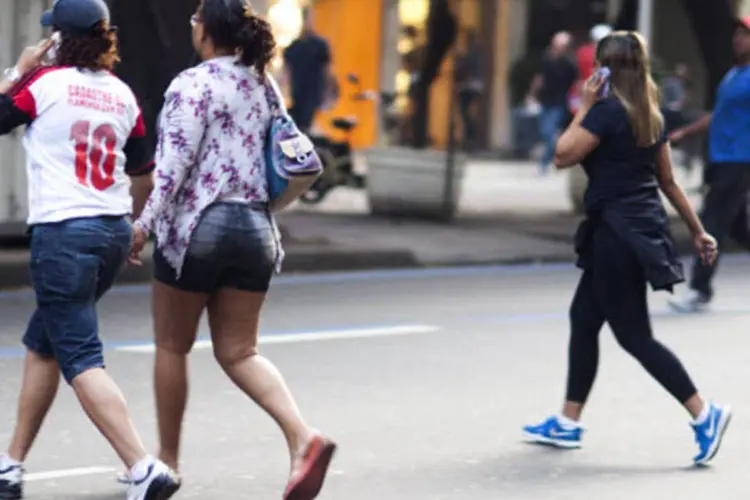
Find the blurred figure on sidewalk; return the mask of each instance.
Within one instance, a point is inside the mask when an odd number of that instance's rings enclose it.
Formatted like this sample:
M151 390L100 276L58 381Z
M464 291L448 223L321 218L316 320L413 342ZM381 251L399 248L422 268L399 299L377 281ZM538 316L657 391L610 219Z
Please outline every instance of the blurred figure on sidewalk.
M467 150L476 147L477 135L477 126L475 112L475 106L484 91L483 68L482 60L483 54L475 31L469 29L466 33L466 45L464 51L457 59L455 72L458 91L458 104L464 131L464 145Z
M539 118L542 112L542 107L538 100L538 96L542 85L542 79L541 75L535 75L532 79L521 103L513 109L513 136L514 154L516 158L520 158L527 159L539 141Z
M688 121L692 121L688 111L689 93L689 70L686 64L680 63L676 65L672 74L664 79L661 86L662 90L662 111L664 115L667 130L669 133L685 125ZM691 137L689 141L684 141L679 147L685 155L684 166L688 172L692 171L693 159L697 156L698 152L696 147L695 137Z
M305 8L303 12L303 27L300 35L285 51L283 55L285 70L285 81L291 88L292 108L288 111L302 132L308 132L312 125L316 114L322 107L326 99L328 90L333 80L330 67L332 58L328 42L314 31L313 24L313 15L310 8Z
M408 50L403 54L401 62L402 70L408 74L409 82L407 90L407 106L400 125L398 135L401 143L411 143L413 140L413 118L416 107L416 100L418 85L422 68L424 63L425 51L425 45L421 39L419 31L414 25L407 25L402 28L403 38L408 46Z
M673 74L664 79L662 83L662 105L665 111L665 118L668 130L672 131L676 129L681 125L682 113L685 107L687 99L687 91L688 69L684 63L676 64Z
M570 56L571 36L568 32L559 32L552 38L550 46L542 64L541 74L542 78L542 87L538 97L543 109L540 118L540 134L545 147L540 166L541 174L546 174L554 158L556 140L558 136L566 115L568 93L578 76L578 71Z
M571 90L569 96L568 105L571 115L575 115L580 107L583 87L586 81L590 78L594 71L597 44L604 38L612 33L612 28L605 24L600 24L593 27L589 33L589 41L578 48L576 52L576 60L578 67L578 80Z
M747 201L750 188L750 100L750 16L738 20L733 43L738 63L727 74L719 86L714 110L695 122L671 133L670 140L676 142L709 128L709 163L705 176L708 190L703 203L702 219L707 231L717 238L720 250L724 249L726 238L730 236L742 245L750 249L750 230L748 226ZM707 264L697 257L693 265L691 282L687 293L678 300L670 301L670 305L676 310L682 312L695 312L706 308L714 296L712 281L719 261Z

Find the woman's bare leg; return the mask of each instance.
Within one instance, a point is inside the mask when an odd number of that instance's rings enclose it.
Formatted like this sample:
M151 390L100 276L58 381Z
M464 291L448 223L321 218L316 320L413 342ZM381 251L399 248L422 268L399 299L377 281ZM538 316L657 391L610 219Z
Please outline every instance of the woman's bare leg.
M22 387L18 403L16 426L8 452L10 458L19 462L24 462L31 447L38 434L44 420L49 411L57 393L60 379L60 373L57 361L53 358L44 357L30 350L27 350L24 366L24 371Z
M266 294L232 289L221 289L208 302L208 311L215 356L222 368L236 385L268 413L279 425L286 439L291 457L294 458L300 450L310 439L313 432L303 419L282 375L270 361L258 355L258 332L260 311Z
M187 402L188 392L187 357L195 341L199 321L209 295L183 291L155 281L153 288L152 302L156 348L154 371L155 392L160 442L160 459L174 470L179 471L179 456L182 425Z

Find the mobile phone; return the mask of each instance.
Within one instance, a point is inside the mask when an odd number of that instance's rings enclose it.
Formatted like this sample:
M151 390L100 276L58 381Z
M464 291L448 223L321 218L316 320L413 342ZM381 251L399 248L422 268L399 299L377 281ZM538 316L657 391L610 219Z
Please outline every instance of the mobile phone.
M611 70L607 67L600 67L597 71L598 76L604 83L602 87L601 93L601 97L608 97L610 89L609 79L611 75Z
M50 38L54 43L52 47L49 50L46 55L48 62L53 63L55 62L56 56L60 46L61 42L61 32L54 32Z

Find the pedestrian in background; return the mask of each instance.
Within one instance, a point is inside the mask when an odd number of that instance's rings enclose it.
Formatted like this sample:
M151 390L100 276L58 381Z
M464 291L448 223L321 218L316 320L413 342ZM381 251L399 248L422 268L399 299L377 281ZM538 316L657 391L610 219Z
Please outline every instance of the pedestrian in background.
M705 177L708 189L704 199L701 217L704 225L717 239L720 248L724 247L727 237L731 237L750 250L750 232L748 216L748 193L750 189L750 16L737 21L734 37L734 49L738 63L725 76L719 87L713 112L685 127L675 130L670 136L670 141L679 142L692 135L709 129L709 163ZM719 262L706 262L696 256L692 268L692 277L687 292L676 300L670 301L670 305L679 312L694 312L704 310L714 297L713 279Z
M596 47L601 40L612 33L612 28L605 24L599 24L590 29L589 36L589 41L578 48L576 52L576 61L578 69L578 80L571 89L568 99L569 110L572 115L576 114L580 106L581 98L584 86L587 80L592 76L595 67L596 51Z
M577 68L570 55L571 35L566 32L560 32L553 37L547 53L544 58L541 69L542 85L538 98L542 106L542 112L539 119L540 133L544 148L544 152L541 159L540 170L545 175L554 159L555 144L566 116L568 94L577 77Z
M474 148L477 144L478 135L477 126L476 106L480 99L484 90L484 83L483 58L484 54L475 31L470 30L466 32L466 44L464 50L458 57L456 63L456 81L458 89L458 104L464 132L464 148L469 149Z
M685 107L687 100L688 69L685 64L681 63L675 66L673 74L665 78L661 85L662 95L662 105L664 110L666 125L667 129L670 133L683 125Z
M685 63L678 63L671 75L665 78L661 85L662 93L662 110L665 117L666 128L669 134L700 118L704 113L695 108L691 109L691 81L689 68ZM694 161L700 158L701 138L697 136L692 136L682 141L679 145L683 158L683 165L687 173L692 173Z
M291 116L301 131L308 132L312 126L316 114L324 104L331 89L335 87L331 70L331 52L328 42L315 32L313 24L313 14L311 8L304 8L303 13L303 26L300 35L284 52L285 81L290 85L293 104L289 111Z
M128 500L165 500L173 495L180 485L167 465L148 454L132 422L124 396L105 369L103 348L97 321L96 304L111 287L127 258L131 241L131 226L127 217L133 213L132 186L146 198L153 166L147 149L142 114L132 90L111 72L119 59L115 29L109 25L110 13L103 0L59 0L42 18L42 24L54 30L53 40L26 52L0 85L0 134L5 135L20 126L27 126L24 136L29 184L29 225L31 229L31 273L37 305L23 339L26 350L23 379L14 434L6 455L0 456L0 498L12 500L23 498L23 464L59 389L60 374L71 385L85 413L105 437L128 469ZM39 67L40 60L54 46L54 65ZM69 449L66 456L75 457L76 449ZM142 207L145 199L135 200L136 207Z
M167 90L159 124L155 187L140 217L134 223L132 259L136 261L150 233L155 232L153 303L156 348L155 383L161 459L178 471L180 442L188 388L187 358L195 341L200 318L207 309L215 358L232 381L279 424L287 442L291 460L291 472L284 497L288 500L311 500L318 495L337 445L310 427L304 420L278 368L258 353L259 317L273 273L279 268L282 252L275 223L270 212L265 148L272 117L271 78L266 71L277 47L269 24L254 13L243 0L202 0L191 21L193 42L204 62L179 74Z
M663 118L659 111L658 90L650 75L650 65L645 42L638 33L616 32L601 41L597 50L597 66L610 68L611 78L607 81L595 74L586 84L581 108L557 144L555 163L561 169L581 163L589 179L585 200L586 218L576 236L576 247L583 272L570 309L571 334L569 343L567 392L561 415L524 429L530 440L568 448L581 447L583 429L579 420L594 383L599 359L599 335L604 323L608 323L620 345L640 363L690 414L699 451L693 460L697 464L706 463L716 455L731 415L730 407L714 405L701 397L683 366L673 353L654 338L648 311L647 288L671 291L673 286L683 280L682 270L669 229L669 220L659 194L660 188L693 233L696 249L706 263L714 262L717 250L716 242L704 229L681 188L673 178L670 147L666 141Z

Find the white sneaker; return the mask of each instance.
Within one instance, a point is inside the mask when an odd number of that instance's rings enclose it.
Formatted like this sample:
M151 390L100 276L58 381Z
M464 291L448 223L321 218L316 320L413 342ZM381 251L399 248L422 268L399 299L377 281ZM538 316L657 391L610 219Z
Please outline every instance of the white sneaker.
M11 465L7 461L4 456L0 456L0 500L20 500L23 495L23 470L22 465L16 464Z
M143 479L130 481L127 493L127 500L166 500L172 497L180 487L180 483L168 466L159 460L155 460L153 464L149 466L148 473Z
M689 289L683 296L669 300L670 307L677 312L684 313L692 313L704 311L709 307L710 299L704 294L695 290Z

